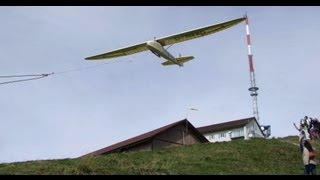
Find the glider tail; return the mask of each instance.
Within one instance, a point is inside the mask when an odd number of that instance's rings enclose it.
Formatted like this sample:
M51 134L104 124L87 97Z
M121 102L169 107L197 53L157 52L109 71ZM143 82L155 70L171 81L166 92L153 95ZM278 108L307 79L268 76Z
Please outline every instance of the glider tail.
M195 58L192 56L184 56L182 57L180 56L175 59L179 66L183 66L183 63L187 62ZM167 61L163 63L162 64L162 65L167 66L171 65L175 65L177 64L173 62L168 60L169 61Z

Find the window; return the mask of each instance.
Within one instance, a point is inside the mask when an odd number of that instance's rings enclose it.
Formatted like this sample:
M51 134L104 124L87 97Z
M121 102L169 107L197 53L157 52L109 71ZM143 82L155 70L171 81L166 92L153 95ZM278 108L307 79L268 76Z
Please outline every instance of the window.
M210 134L205 137L210 140L214 140L215 139L215 135L214 134Z
M214 135L215 136L213 133L211 136L210 134L211 139L214 139Z
M233 131L232 136L233 137L238 137L243 136L244 132L243 134L243 129L237 129Z
M224 138L225 137L225 133L220 133L219 136L219 138Z

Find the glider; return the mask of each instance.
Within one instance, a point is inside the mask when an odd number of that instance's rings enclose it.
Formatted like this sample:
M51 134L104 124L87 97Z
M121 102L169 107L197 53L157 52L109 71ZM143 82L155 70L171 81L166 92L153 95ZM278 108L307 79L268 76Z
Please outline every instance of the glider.
M165 66L172 65L177 65L182 67L184 63L193 59L193 56L183 56L179 55L179 57L175 57L166 50L163 46L171 45L185 41L205 36L221 31L237 24L245 20L247 18L245 17L239 18L217 24L207 26L187 31L160 38L129 46L111 51L101 54L84 58L87 60L97 60L110 58L114 58L134 54L140 52L149 50L153 53L160 58L162 57L167 60L161 64Z

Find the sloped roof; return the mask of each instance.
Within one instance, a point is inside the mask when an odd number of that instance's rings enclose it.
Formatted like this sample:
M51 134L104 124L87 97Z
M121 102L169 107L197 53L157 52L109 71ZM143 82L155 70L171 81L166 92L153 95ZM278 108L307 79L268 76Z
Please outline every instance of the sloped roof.
M199 127L197 129L200 133L204 134L206 133L219 131L231 129L245 126L247 124L251 121L254 120L258 125L260 129L261 129L260 125L257 122L255 118L256 117L249 117L251 118L247 118L231 121L230 121L223 123L215 124L207 126Z
M209 141L186 119L184 119L168 125L162 127L146 133L140 135L126 140L112 145L93 152L85 155L83 156L92 155L98 155L110 153L125 148L129 148L133 146L141 143L146 142L150 140L157 135L175 126L182 124L188 124L188 130L192 132L198 138L200 142L207 142Z

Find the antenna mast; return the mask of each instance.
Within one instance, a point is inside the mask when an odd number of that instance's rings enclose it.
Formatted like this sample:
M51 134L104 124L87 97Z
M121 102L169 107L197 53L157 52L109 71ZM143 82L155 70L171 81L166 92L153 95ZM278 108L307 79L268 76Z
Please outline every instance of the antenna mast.
M258 93L256 92L260 89L256 86L255 79L255 75L253 63L253 57L251 49L251 45L249 29L249 23L248 18L249 17L245 16L246 32L247 37L248 53L249 66L250 74L250 78L251 86L248 90L250 91L250 95L252 96L253 110L253 114L255 117L258 123L260 124L259 119L258 106L257 99Z

